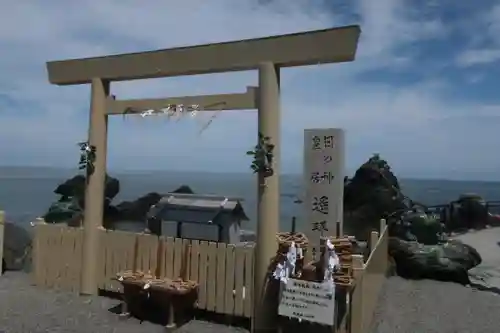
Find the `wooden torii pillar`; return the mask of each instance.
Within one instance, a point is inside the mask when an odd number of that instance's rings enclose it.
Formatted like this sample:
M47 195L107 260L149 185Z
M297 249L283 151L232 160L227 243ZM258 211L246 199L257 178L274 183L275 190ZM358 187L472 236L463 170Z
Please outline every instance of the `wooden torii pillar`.
M259 82L257 103L259 131L275 145L273 175L267 178L265 187L261 186L263 175L258 176L258 216L254 268L252 332L266 332L275 330L276 307L266 297L266 282L269 277L269 265L277 250L275 235L279 230L280 194L279 186L280 164L279 138L280 134L280 89L279 68L354 61L361 29L358 25L341 27L291 34L228 42L159 50L155 51L89 58L48 62L47 66L50 83L60 85L92 84L89 143L96 147L95 171L90 178L87 189L84 228L84 260L82 271L81 294L93 294L97 293L96 266L99 244L98 229L102 224L103 203L106 160L107 114L118 114L120 100L110 104L109 82L152 78L169 77L251 70L259 70ZM201 104L184 100L184 104Z

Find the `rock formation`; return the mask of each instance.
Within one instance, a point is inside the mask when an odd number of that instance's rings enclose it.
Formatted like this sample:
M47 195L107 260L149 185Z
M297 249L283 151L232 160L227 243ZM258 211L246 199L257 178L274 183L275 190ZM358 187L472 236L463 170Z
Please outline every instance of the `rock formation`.
M53 192L61 197L50 206L48 210L43 216L44 220L48 223L66 223L71 226L77 226L81 225L85 203L85 192L86 180L83 175L77 175L61 183ZM159 193L151 192L132 201L124 201L116 205L112 205L112 201L116 197L120 190L120 183L118 179L106 175L104 213L103 219L104 227L112 228L114 222L122 220L135 221L143 221L149 209L159 201L161 197ZM176 193L194 193L188 185L183 185L171 192Z
M465 227L469 228L481 226L488 214L481 198L476 196L463 196L456 202L450 204L454 209L444 208L450 210L454 214L433 214L424 206L415 202L403 194L397 179L386 161L375 155L359 168L352 179L345 181L344 212L345 210L344 229L347 234L356 236L358 240L366 240L372 230L378 230L380 218L387 220L390 239L389 244L389 253L396 264L396 272L404 277L413 278L425 278L469 284L468 270L481 263L481 256L474 248L455 240L449 240L446 231Z

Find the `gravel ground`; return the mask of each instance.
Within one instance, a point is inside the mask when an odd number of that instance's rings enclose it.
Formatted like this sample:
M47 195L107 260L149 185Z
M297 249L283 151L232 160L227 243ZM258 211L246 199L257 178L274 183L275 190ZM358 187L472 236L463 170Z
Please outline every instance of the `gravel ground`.
M390 332L407 333L454 333L463 332L486 333L495 333L499 331L500 323L500 296L496 293L477 290L457 284L427 280L419 281L411 281L396 277L392 277L387 280L383 289L372 327L371 333L386 333Z
M469 271L474 288L466 287L457 284L427 280L421 281L410 281L397 277L392 277L388 279L382 291L378 309L374 319L372 333L385 333L389 332L408 333L422 332L431 333L435 332L444 333L467 332L481 333L498 332L500 327L500 227L466 233L455 237L476 248L481 255L483 260L482 264Z
M43 290L32 286L28 275L20 272L8 272L0 278L0 333L71 333L75 332L88 333L145 333L166 332L164 327L147 322L141 322L133 318L124 319L109 310L119 305L119 301L101 297L83 297L72 294ZM238 333L247 331L240 328L232 327L197 320L193 320L180 328L175 332L184 333Z

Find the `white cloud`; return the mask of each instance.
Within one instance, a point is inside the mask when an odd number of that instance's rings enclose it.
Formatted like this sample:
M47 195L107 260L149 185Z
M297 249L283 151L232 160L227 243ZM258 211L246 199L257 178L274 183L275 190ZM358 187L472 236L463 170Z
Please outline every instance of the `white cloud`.
M473 65L488 64L500 60L500 49L478 49L474 50L467 50L462 53L458 56L456 60L458 65L462 67L468 67Z
M466 20L465 30L471 35L471 40L463 51L456 57L456 64L460 67L468 67L478 65L485 65L496 62L500 60L500 3L490 6L485 9L480 11L478 15L474 15L473 17Z
M451 126L443 125L448 119L469 114L471 109L483 109L482 105L458 105L441 93L447 89L447 83L435 78L410 86L385 83L371 83L360 80L358 76L368 70L390 68L410 68L416 65L412 55L404 52L406 46L425 40L446 38L449 29L439 20L425 19L411 8L409 1L383 0L357 0L349 3L350 16L343 6L331 11L318 2L277 0L273 1L186 0L172 4L168 1L82 0L77 7L72 2L9 2L8 9L0 12L0 73L0 160L2 164L18 164L73 165L77 158L76 142L83 140L87 134L89 86L59 87L48 85L44 62L51 60L138 51L303 31L360 22L363 30L357 61L352 63L285 70L282 76L282 163L286 171L299 171L301 167L302 128L313 126L345 127L348 134L348 153L350 166L356 165L374 151L382 152L399 170L421 170L434 175L458 160L464 168L477 169L477 164L465 159L436 159L451 156L458 149L479 144L483 140L477 135L466 142L458 144L450 138L462 133L464 128L450 121ZM194 121L184 120L177 123L148 119L115 117L109 122L109 166L140 168L207 169L215 172L217 168L246 171L249 164L243 153L254 144L257 122L255 112L222 112L201 137L197 136L199 125ZM158 97L244 91L245 87L257 83L256 73L234 73L174 79L163 79L113 84L112 90L119 98ZM489 135L498 142L499 137L472 127L476 134ZM500 160L494 158L495 167L500 167ZM16 146L6 146L6 142L16 142Z

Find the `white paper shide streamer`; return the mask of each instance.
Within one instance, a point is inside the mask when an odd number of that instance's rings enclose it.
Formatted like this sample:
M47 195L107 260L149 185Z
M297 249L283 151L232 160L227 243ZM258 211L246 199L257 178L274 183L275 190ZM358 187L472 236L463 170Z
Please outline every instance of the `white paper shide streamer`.
M199 104L189 105L179 104L177 105L169 105L165 108L158 109L156 110L152 109L141 112L141 118L149 117L155 115L166 115L168 120L174 119L177 122L181 120L183 115L190 114L191 118L195 118L201 109ZM220 110L212 114L208 120L202 124L198 134L200 134L206 130L211 124L219 114Z
M192 117L196 116L198 110L199 110L200 106L198 105L192 105L186 106L182 104L178 104L180 105L169 105L165 108L160 109L156 110L151 109L142 112L141 115L143 118L149 116L161 114L165 114L169 119L173 116L180 116L181 114L190 113Z
M295 274L296 263L297 259L302 257L303 252L301 248L296 246L294 242L292 242L289 247L288 253L287 254L284 264L278 263L273 274L274 278L281 281L284 284L286 284L291 275Z
M325 270L324 273L324 283L330 291L330 292L334 293L335 287L334 279L334 275L335 271L339 269L340 265L340 261L338 256L335 251L335 247L334 246L329 239L326 242L326 250L323 257Z

